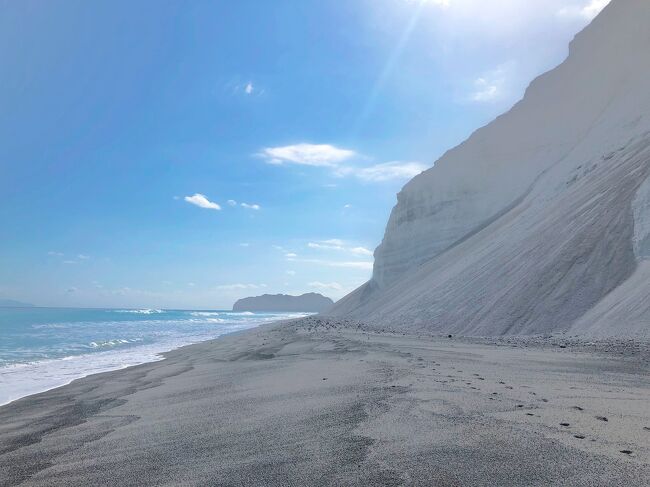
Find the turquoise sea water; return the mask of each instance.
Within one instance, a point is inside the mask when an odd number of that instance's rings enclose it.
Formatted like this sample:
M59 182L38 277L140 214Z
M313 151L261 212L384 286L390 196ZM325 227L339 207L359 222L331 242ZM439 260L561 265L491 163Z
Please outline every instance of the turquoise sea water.
M122 309L7 308L0 308L0 405L23 396L66 384L75 379L87 375L160 359L160 353L185 345L215 338L227 333L254 327L266 322L302 316L294 313L254 313L211 310L188 310Z

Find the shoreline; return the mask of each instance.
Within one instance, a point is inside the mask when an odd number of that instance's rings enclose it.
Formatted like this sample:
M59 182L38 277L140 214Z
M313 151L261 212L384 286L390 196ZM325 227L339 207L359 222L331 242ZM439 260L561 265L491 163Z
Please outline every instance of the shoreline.
M47 359L35 362L10 364L0 368L0 374L9 374L17 370L31 368L35 369L48 366L65 364L71 361L76 361L88 359L99 359L112 356L123 356L130 353L141 358L129 361L125 364L117 365L96 366L98 370L92 371L84 371L80 369L70 378L59 377L51 380L50 385L45 385L41 388L35 388L32 392L12 398L3 403L0 398L0 408L22 399L69 385L74 381L101 374L118 371L145 364L159 362L165 359L165 354L181 348L220 339L231 334L244 332L270 323L263 323L244 329L226 332L216 337L204 340L177 345L171 348L163 347L159 349L153 344L138 346L119 350L108 350L92 354L83 354L66 357Z
M640 485L650 472L650 412L642 406L650 401L647 356L632 353L621 358L619 349L607 355L572 348L496 345L462 338L428 337L365 331L340 322L312 317L288 322L272 323L164 352L163 360L85 377L62 387L19 399L0 409L0 472L0 485L38 485L139 484L336 485L489 485Z

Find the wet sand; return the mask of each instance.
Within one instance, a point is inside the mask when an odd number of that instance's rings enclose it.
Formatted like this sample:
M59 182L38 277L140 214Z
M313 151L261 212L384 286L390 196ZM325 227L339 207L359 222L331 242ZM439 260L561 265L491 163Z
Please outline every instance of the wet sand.
M650 474L650 384L647 348L631 342L620 347L566 342L561 347L551 340L496 340L491 342L443 337L408 336L366 331L353 325L311 318L297 322L273 325L187 347L166 354L166 360L80 379L66 386L16 401L0 409L0 485L218 485L222 486L389 485L489 486L500 485L574 485L579 486L646 485Z

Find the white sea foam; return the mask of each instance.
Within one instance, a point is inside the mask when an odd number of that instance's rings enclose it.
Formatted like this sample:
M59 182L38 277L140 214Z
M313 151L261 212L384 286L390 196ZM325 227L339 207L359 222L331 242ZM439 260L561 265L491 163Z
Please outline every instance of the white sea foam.
M90 342L88 349L108 348L103 351L24 363L16 363L0 367L0 406L19 398L65 385L76 379L90 375L162 359L161 353L186 345L219 337L225 334L258 326L259 322L247 322L221 326L217 329L200 335L170 336L154 343L119 348L110 348L133 343L125 339Z
M148 315L149 314L158 314L166 312L164 311L166 310L156 309L134 309L130 310L109 310L110 312L123 313L144 314Z
M64 316L67 321L56 323L56 317L63 312L57 311L43 323L26 324L24 333L14 332L14 345L9 341L0 344L0 405L25 396L67 384L73 380L91 374L117 369L160 359L160 353L186 345L216 338L224 334L255 327L264 323L303 316L299 313L276 314L272 313L259 314L216 311L166 311L147 309L132 310L110 310L109 312L127 313L120 318L101 320L104 310L83 312L76 322L66 310ZM32 345L24 346L25 340Z

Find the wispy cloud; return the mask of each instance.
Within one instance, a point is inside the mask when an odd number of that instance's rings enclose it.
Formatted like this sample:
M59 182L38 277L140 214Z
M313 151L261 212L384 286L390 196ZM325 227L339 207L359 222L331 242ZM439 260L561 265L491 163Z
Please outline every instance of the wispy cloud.
M562 18L582 18L587 20L591 20L597 16L610 2L610 0L590 0L585 5L573 5L562 7L557 13L558 16Z
M261 209L261 206L257 204L255 204L241 203L241 206L246 209L256 210L256 211Z
M289 254L286 256L288 261L292 262L313 264L326 266L329 267L346 268L368 270L372 270L373 266L373 262L361 261L336 261L320 259L306 259L294 257L289 257Z
M291 270L287 270L285 273L290 276L294 276L296 275L296 271Z
M311 144L303 143L288 146L263 148L257 155L265 159L267 163L278 165L293 164L330 168L335 177L342 177L353 176L365 182L380 182L403 179L409 179L426 169L425 165L418 162L393 161L364 167L349 164L351 158L369 159L353 150L340 148L327 144ZM336 187L336 184L327 184L326 186Z
M318 242L310 242L306 245L310 248L315 249L338 250L344 250L344 241L337 239L329 239L331 240L326 240Z
M373 256L373 252L370 250L364 247L355 247L350 249L350 252L354 254L368 256Z
M48 251L47 255L48 254L50 256L63 257L65 253L53 251Z
M412 162L394 161L367 167L342 167L337 170L335 174L340 177L353 176L365 182L384 182L394 180L407 180L416 176L428 168L427 166L418 162Z
M470 101L478 103L490 103L504 99L510 95L509 82L516 70L515 63L511 61L500 65L493 69L484 73L473 81L473 90L470 95Z
M236 283L234 284L225 284L217 286L217 289L222 290L235 290L254 289L258 289L267 287L266 284L252 284Z
M204 194L197 193L192 196L185 196L184 200L189 203L202 208L207 209L218 210L222 210L219 204L210 201Z
M357 155L355 151L336 147L328 144L317 144L302 143L293 145L263 148L257 155L265 159L267 163L279 165L286 164L293 164L322 167L334 167L338 165L342 162L348 160Z
M226 201L229 206L237 206L237 201L230 199Z
M339 291L343 290L343 286L337 282L325 283L319 281L309 282L308 285L309 287L321 290L334 290Z
M89 260L90 258L90 256L83 254L78 254L77 258L81 260Z

